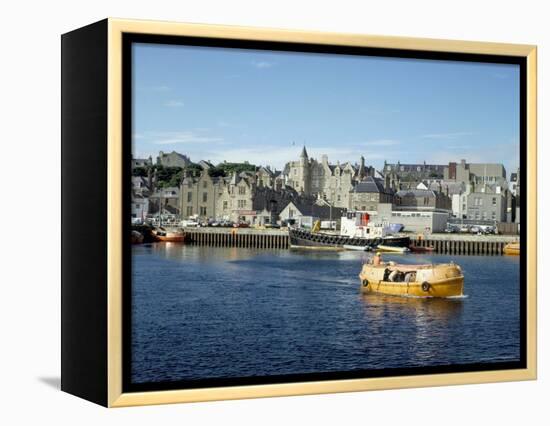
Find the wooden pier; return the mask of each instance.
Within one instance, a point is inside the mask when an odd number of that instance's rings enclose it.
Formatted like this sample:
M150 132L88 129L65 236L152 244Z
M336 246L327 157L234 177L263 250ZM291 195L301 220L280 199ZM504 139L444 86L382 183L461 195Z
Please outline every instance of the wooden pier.
M237 228L186 228L185 231L189 238L189 244L196 245L218 247L233 247L263 249L290 249L289 239L287 230L271 229ZM411 235L411 241L413 245L421 247L434 247L434 253L460 255L502 255L505 245L519 240L517 236L493 235L482 235L435 234L421 237Z

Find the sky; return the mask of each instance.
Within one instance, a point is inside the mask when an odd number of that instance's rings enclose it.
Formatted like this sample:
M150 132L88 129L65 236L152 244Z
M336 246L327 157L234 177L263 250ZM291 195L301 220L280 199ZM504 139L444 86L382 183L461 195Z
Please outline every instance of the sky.
M159 151L170 152L174 150L190 157L192 161L208 160L216 164L222 161L252 163L282 169L285 163L299 158L302 146L306 146L309 156L321 160L321 155L327 154L331 163L358 162L363 155L367 164L381 169L384 162L444 164L455 161L504 163L508 176L519 166L519 66L515 65L320 54L147 44L133 44L133 154L135 158L156 157Z

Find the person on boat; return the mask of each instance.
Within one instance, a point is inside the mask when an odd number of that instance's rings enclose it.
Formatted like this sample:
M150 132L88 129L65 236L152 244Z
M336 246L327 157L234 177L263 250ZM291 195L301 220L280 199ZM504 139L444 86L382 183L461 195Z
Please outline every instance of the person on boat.
M376 252L376 253L372 260L372 264L376 266L380 265L382 263L382 259L381 254L380 252Z

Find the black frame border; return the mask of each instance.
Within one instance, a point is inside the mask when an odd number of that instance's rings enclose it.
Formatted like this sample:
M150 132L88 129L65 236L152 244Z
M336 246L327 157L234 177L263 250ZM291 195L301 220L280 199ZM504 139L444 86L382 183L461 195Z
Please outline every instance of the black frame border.
M122 279L122 389L123 393L151 391L177 390L250 385L260 385L331 380L360 379L431 374L460 373L520 369L527 369L527 192L527 66L527 57L447 52L316 44L181 36L128 33L123 33L122 42L122 152L123 194L122 217L123 228ZM131 383L131 253L130 236L131 174L132 96L132 47L133 43L139 43L256 50L363 56L374 56L392 58L491 63L520 65L520 180L522 188L520 200L520 361L464 364L384 369L356 370L343 372L326 372L284 375L231 378L217 378L140 383Z

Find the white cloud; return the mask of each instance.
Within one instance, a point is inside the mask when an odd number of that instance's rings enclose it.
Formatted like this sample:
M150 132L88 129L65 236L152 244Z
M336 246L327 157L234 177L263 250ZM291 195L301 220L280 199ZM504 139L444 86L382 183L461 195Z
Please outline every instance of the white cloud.
M420 135L421 138L426 139L455 139L464 136L470 136L476 134L472 132L461 131L461 132L436 133L435 133Z
M178 100L169 100L164 103L164 106L174 108L184 107L184 103L182 101Z
M191 144L214 143L218 143L223 142L223 138L202 135L196 132L190 131L180 131L178 132L153 132L148 134L147 137L152 144L159 145L182 144Z
M263 69L270 68L274 65L274 63L266 61L253 61L252 64L255 67L259 69Z

